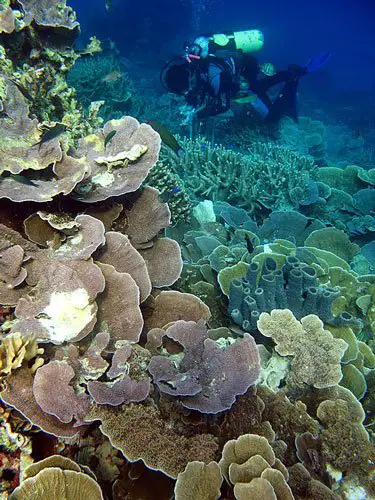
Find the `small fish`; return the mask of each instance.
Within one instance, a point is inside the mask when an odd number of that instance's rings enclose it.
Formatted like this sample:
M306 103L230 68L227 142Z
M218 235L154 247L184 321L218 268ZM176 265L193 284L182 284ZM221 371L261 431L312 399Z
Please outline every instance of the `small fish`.
M104 149L106 149L107 144L108 144L117 132L116 130L113 130L107 134L104 140Z
M260 65L260 68L261 72L267 76L271 76L275 75L277 71L275 65L271 63L264 63Z
M113 71L112 71L103 77L101 80L102 83L112 83L118 80L123 77L123 73L121 71L115 70Z
M13 174L9 172L3 172L3 173L0 177L0 182L2 178L10 178L17 182L18 182L25 185L32 186L36 187L38 184L27 178L19 174Z
M33 98L26 88L25 86L18 82L13 78L9 78L9 79L18 89L25 98L30 101L33 101Z
M247 250L250 255L254 250L254 246L248 234L245 234L245 238Z
M164 192L159 195L160 200L164 203L168 203L175 195L181 192L181 188L176 186L169 190Z
M169 131L166 126L161 123L157 121L151 120L146 120L146 123L149 125L160 135L162 142L175 152L176 155L181 158L184 154L184 151L173 135Z
M64 124L58 123L56 125L46 130L39 141L31 146L32 147L39 145L39 150L41 145L57 137L63 133L66 129L67 128Z
M112 10L113 6L113 1L111 0L106 0L105 3L105 7L107 11L108 12Z

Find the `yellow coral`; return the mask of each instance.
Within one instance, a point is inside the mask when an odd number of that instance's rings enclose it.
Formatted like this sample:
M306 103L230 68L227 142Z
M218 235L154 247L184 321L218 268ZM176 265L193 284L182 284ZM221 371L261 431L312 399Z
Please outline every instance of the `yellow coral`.
M36 357L44 352L43 348L38 348L36 337L32 335L21 334L17 332L9 335L3 338L0 348L0 380L11 373L11 371L21 367L23 361L28 361Z

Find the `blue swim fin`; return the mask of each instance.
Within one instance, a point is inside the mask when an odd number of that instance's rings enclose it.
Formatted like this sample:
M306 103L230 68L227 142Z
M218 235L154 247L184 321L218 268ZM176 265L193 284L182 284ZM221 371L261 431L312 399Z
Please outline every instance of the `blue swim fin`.
M310 58L308 62L304 65L302 66L308 73L317 71L318 70L324 67L332 57L333 53L329 51L327 51L319 54L314 57Z

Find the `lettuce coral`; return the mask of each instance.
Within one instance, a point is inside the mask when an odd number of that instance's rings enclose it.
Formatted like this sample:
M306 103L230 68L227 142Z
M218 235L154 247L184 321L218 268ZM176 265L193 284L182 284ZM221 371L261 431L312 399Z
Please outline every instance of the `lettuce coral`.
M197 323L182 321L177 321L167 329L162 337L177 342L183 349L183 355L179 361L175 355L169 359L168 354L153 356L148 367L149 371L153 378L154 382L162 393L179 396L183 406L189 409L197 410L203 413L218 413L230 408L234 402L236 396L245 393L249 387L255 383L259 375L260 364L258 351L254 340L249 334L245 334L244 338L221 349L216 342L208 338L207 330L203 321Z

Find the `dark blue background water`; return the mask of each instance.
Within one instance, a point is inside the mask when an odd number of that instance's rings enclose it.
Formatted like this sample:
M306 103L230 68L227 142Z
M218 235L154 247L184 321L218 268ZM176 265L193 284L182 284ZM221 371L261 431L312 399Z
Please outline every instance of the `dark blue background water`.
M94 34L101 38L112 38L124 56L157 67L175 51L179 52L182 41L193 37L199 30L203 33L258 28L265 33L265 47L259 55L260 60L274 62L279 68L291 62L303 63L311 55L325 49L333 50L335 54L328 68L315 78L317 86L329 88L333 91L365 89L375 91L375 0L369 0L213 0L113 0L113 9L107 13L104 0L70 0L70 4L76 9L84 38Z

